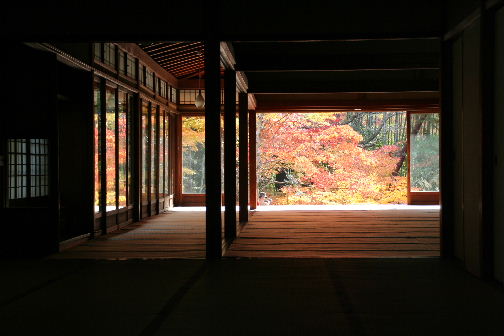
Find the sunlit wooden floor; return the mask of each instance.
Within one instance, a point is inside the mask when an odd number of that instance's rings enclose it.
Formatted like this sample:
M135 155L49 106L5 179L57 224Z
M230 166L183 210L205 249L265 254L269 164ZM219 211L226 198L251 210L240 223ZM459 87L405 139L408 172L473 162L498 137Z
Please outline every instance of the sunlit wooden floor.
M157 259L180 258L205 258L205 211L171 211L133 224L106 236L97 238L58 254L51 256L51 258L64 259Z
M256 258L266 257L299 258L390 258L435 257L439 256L439 207L423 207L415 206L396 209L372 210L302 210L256 211L238 238L227 252L225 256Z
M362 207L342 207L337 210L323 210L329 208L264 207L263 210L278 210L274 211L255 211L250 218L250 222L242 229L239 237L225 253L225 257L266 258L386 258L432 257L439 256L439 208L435 207L369 208L364 211ZM54 259L108 259L113 260L136 259L205 258L205 214L203 207L195 211L190 208L177 208L173 211L147 219L105 236L90 240L76 247L50 257Z

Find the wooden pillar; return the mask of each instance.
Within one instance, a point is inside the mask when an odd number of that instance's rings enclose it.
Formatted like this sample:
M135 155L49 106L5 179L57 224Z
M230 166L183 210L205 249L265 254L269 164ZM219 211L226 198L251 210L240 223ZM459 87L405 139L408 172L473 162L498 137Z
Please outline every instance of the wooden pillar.
M141 174L142 160L141 115L141 103L139 94L134 94L130 113L132 120L132 153L131 157L132 163L132 181L131 186L133 189L132 197L133 209L133 220L136 222L140 220L141 212L141 194L142 178Z
M181 204L182 176L181 172L182 168L182 152L181 139L182 135L181 128L181 117L179 113L171 118L172 122L170 125L170 129L172 133L171 137L172 141L170 144L170 149L172 154L170 157L172 162L171 167L173 174L173 198L174 206L180 206Z
M257 149L256 124L256 111L252 109L249 113L249 162L250 184L250 210L256 209L257 205L257 198L258 194L257 189L257 160L256 153Z
M207 40L205 52L205 161L206 197L206 257L211 260L220 258L222 253L221 220L221 175L220 108L220 45L218 40Z
M106 84L104 79L101 79L100 86L100 132L99 136L100 142L100 151L99 155L100 159L100 201L99 208L101 213L100 224L100 230L102 235L107 234L107 226L106 203L107 184L106 171L106 103L106 95L105 97Z
M224 106L224 183L225 205L225 238L228 243L236 238L236 72L233 70L225 70Z
M453 86L452 82L453 76L452 61L452 49L450 41L443 41L441 49L441 78L440 83L441 93L440 102L441 106L440 117L440 201L441 209L440 220L441 244L440 249L442 258L450 258L454 256L454 220L455 216L454 205L455 200L454 195L455 191L454 186L455 181L453 175L455 158L454 157L455 150L454 143L454 126L453 119L452 94Z
M482 242L483 240L481 258L482 267L482 276L491 280L494 276L494 190L495 187L494 174L495 137L493 125L495 118L494 94L495 92L495 62L494 58L495 48L495 19L494 12L487 10L485 1L481 2L480 58L481 76L480 86L481 97L480 101L482 114L482 148L481 146L482 157Z
M239 221L243 223L248 221L248 198L249 194L248 189L248 93L239 93Z
M95 164L94 160L95 156L95 150L94 139L95 135L94 114L94 76L92 72L88 72L85 74L87 84L86 89L90 90L88 91L86 97L86 111L89 112L85 114L85 126L86 139L84 139L86 152L84 154L86 164L84 180L85 179L83 194L89 207L83 207L87 210L84 215L88 224L88 229L90 234L90 238L95 238L95 232L94 228L95 224L94 196L95 180L94 182Z
M48 89L51 94L49 101L52 111L48 114L50 118L50 127L48 135L48 151L49 155L48 159L49 189L49 205L50 219L54 224L49 227L51 240L48 251L53 252L59 252L59 243L61 240L61 231L59 225L61 220L60 201L61 197L60 178L60 166L59 162L61 158L60 155L60 120L57 108L58 108L57 93L58 93L57 80L57 71L56 62L51 63L51 77L47 80L51 84ZM9 122L3 127L7 130ZM94 136L94 125L93 127L93 138ZM93 223L93 232L94 230L94 222ZM93 219L94 220L94 212Z

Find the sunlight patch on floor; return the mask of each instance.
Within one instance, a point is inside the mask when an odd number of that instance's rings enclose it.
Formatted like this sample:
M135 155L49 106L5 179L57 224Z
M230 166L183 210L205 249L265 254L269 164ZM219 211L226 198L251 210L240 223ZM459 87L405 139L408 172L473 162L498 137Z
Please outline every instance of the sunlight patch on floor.
M441 209L439 205L417 205L395 204L356 204L352 205L280 205L258 206L256 211L266 211L311 210L374 210L372 211L381 210L418 210L422 209L426 210L428 209L437 210Z
M206 207L186 206L182 207L175 207L165 211L168 212L176 212L180 211L193 212L202 212L206 211Z

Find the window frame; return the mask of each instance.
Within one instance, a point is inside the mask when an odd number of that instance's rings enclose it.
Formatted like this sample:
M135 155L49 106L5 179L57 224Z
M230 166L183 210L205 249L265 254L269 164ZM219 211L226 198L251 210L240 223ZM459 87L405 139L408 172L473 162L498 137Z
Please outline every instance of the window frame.
M125 63L125 76L126 76L132 79L137 80L137 62L135 57L127 53L126 52ZM130 68L132 69L130 72Z
M204 113L192 112L188 113L177 114L175 119L176 123L175 125L176 149L174 158L175 162L174 179L174 184L175 188L174 192L175 200L175 205L180 206L204 206L206 194L205 193L197 194L193 194L183 193L183 165L182 158L183 160L182 149L182 118L187 117L200 117L205 118Z
M408 162L407 185L407 204L412 205L420 205L435 204L439 204L440 200L440 191L411 191L411 116L415 114L437 114L440 116L440 109L434 109L436 110L408 111L407 112L407 158ZM439 125L439 138L441 142L441 134L442 132L441 125ZM441 147L439 146L439 147L441 151ZM441 153L438 154L441 156Z
M49 149L50 143L48 138L38 138L23 137L19 138L9 138L6 142L6 165L7 169L6 198L6 205L8 208L33 207L43 206L49 198L50 194ZM44 152L34 152L31 145L43 145ZM24 147L24 151L19 151L19 141L23 141ZM33 195L33 187L37 187L40 194L36 196ZM36 186L32 183L33 177L38 177L38 182ZM18 184L20 177L24 177L24 183L20 186ZM24 190L20 198L17 194L20 187ZM11 164L11 155L15 155L16 159L14 164ZM11 192L13 188L16 194L15 198L11 198ZM20 164L23 168L22 175L18 175ZM32 163L34 157L39 159L37 164ZM11 151L12 140L15 147L13 152ZM15 186L11 186L12 177L14 178ZM38 173L33 171L33 167L38 167ZM15 171L14 177L10 174ZM45 179L45 183L41 184L43 179ZM37 146L40 151L42 146ZM40 141L33 144L32 141ZM17 161L21 156L21 162Z
M178 92L179 90L174 87L170 85L169 94L169 101L175 104L179 103L178 102Z
M107 43L103 43L103 54L102 63L112 69L117 70L118 64L117 55L118 57L118 49L119 49L117 45L111 42L105 42Z
M95 174L98 174L100 179L100 189L98 205L93 204L99 208L95 213L95 218L106 217L115 214L125 212L133 208L133 200L131 192L132 186L131 176L133 167L131 163L132 158L131 155L133 148L132 136L133 128L132 121L134 110L130 103L132 92L120 85L118 85L102 77L96 76L94 82L99 89L100 103L100 112L98 124L101 126L98 132L98 143L94 145L95 150L100 149L99 159L98 166L98 173L95 169ZM115 192L115 209L107 210L107 178L106 169L108 156L106 148L107 144L106 133L106 88L113 89L115 97L114 105L115 109L114 114L114 126L115 124L114 136L115 146L113 155L115 162L115 172L114 176L115 184L114 188ZM122 92L126 95L126 107L125 111L126 115L126 160L125 164L126 168L126 206L121 207L119 204L119 186L120 182L119 171L120 142L119 125L119 93ZM105 224L102 223L101 229L102 233L106 232ZM97 159L96 152L93 157ZM96 190L96 182L94 187Z

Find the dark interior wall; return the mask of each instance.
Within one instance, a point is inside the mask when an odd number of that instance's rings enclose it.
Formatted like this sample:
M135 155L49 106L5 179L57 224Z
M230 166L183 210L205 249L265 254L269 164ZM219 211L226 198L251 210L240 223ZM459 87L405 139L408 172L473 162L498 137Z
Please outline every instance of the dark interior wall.
M2 51L6 53L6 59L4 65L4 76L1 80L10 85L5 85L4 94L4 110L12 113L1 113L2 122L6 125L4 135L11 137L43 137L47 138L50 134L51 119L55 106L56 56L50 53L34 49L21 44L16 44Z
M448 42L452 48L453 89L452 94L455 163L453 172L454 190L454 255L463 262L469 271L477 275L493 275L499 282L504 282L504 209L502 205L504 201L504 134L501 129L504 124L504 47L504 10L501 6L499 11L489 10L483 11L483 20L476 15L481 2L477 1L446 1L450 6L446 20L453 27L465 21L465 26L458 25L459 31L454 39ZM484 175L487 170L491 170L493 177ZM492 204L482 203L487 196ZM487 56L488 52L494 52L492 57ZM486 187L492 194L486 195ZM496 26L483 26L483 23Z
M92 76L90 72L70 67L62 63L58 63L58 131L59 169L59 204L60 218L59 227L60 235L59 240L63 241L90 232L90 227L93 222L94 212L93 205L94 175L93 156L93 118L91 101L92 95Z
M482 222L482 121L480 86L480 25L479 20L463 32L463 131L463 166L464 188L463 195L465 259L467 268L475 274L479 274L482 248L481 244Z
M494 129L495 143L494 196L494 207L495 211L494 218L494 247L495 251L494 264L494 270L495 276L499 281L504 282L504 207L501 205L504 204L504 133L501 126L504 125L504 7L497 12L496 18L495 53L495 92L494 96L495 102L495 116Z
M143 41L147 39L202 39L207 33L204 27L206 13L222 35L222 39L277 39L281 37L298 39L309 38L426 36L438 36L441 32L441 0L389 0L379 1L369 0L335 1L315 0L304 2L258 0L254 1L239 0L229 1L183 0L185 1L169 1L143 2L141 6L123 6L113 2L94 1L76 2L64 2L56 6L45 3L31 6L12 4L9 9L3 8L4 17L0 21L0 30L5 38L20 37L44 39L50 37L73 41L84 39Z
M49 254L58 250L58 242L89 232L94 215L93 204L93 141L92 74L58 62L54 54L19 44L6 49L2 56L7 66L2 70L2 79L8 84L2 92L6 108L0 115L2 128L1 141L4 145L7 139L24 138L40 138L49 139L49 196L35 202L31 200L2 209L5 216L1 219L0 255L13 255L20 256ZM6 185L2 184L1 194L6 196ZM3 178L7 171L2 170Z
M452 29L469 16L476 10L480 7L481 0L445 0L445 32L452 30Z
M53 121L55 116L56 104L56 81L57 71L55 55L19 44L14 44L2 50L2 81L6 84L1 91L3 105L3 109L0 115L1 135L1 142L4 146L7 139L24 138L40 138L49 139L49 157L53 155L53 141L55 130ZM2 217L0 223L0 255L11 255L22 256L54 252L57 248L57 218L49 196L49 200L45 199L35 205L30 203L21 208L8 208L2 209ZM1 194L5 195L6 185L2 185ZM49 170L54 169L50 162ZM50 196L53 191L49 188Z
M170 38L186 40L197 40L203 31L203 5L206 0L160 1L145 1L135 6L131 6L113 1L104 1L91 0L87 1L60 1L48 3L35 3L29 6L21 3L11 3L8 8L4 7L0 14L0 33L5 39L48 41L60 40L64 42L70 42L96 40L103 41L143 41L147 38L155 40L169 40Z
M454 174L455 182L455 226L454 230L455 238L455 255L464 262L468 270L477 275L481 274L482 245L481 243L482 235L482 119L480 83L481 74L480 59L480 21L478 20L470 26L453 42L453 100L455 136L455 170Z
M373 1L367 0L339 1L324 1L316 0L292 3L292 1L261 1L248 2L245 7L242 1L221 1L221 10L225 19L220 21L221 30L228 35L248 39L261 38L274 39L274 36L298 39L320 37L332 38L345 37L363 37L414 36L419 35L438 36L441 31L441 1L433 0L412 1L396 0Z

